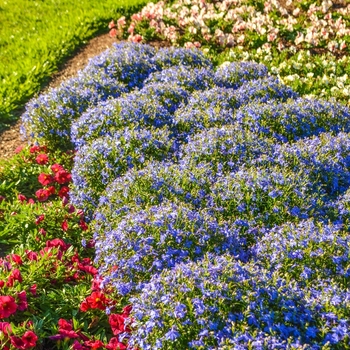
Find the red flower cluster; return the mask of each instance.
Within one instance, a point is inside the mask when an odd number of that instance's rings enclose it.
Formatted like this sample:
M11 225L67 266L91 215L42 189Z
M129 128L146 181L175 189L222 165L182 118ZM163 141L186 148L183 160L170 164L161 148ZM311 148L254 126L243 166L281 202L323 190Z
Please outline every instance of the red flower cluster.
M52 185L51 186L40 189L36 192L36 196L38 201L42 202L47 200L50 195L54 195L57 193L58 196L62 198L68 198L69 187L67 185L71 180L71 174L64 169L60 164L53 164L51 167L52 174L43 173L39 174L38 179L39 183L44 186Z

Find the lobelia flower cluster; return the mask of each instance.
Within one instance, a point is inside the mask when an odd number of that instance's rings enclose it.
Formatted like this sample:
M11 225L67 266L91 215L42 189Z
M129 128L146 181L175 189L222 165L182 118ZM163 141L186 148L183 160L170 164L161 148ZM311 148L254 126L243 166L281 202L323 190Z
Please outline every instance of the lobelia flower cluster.
M148 47L130 43L120 45L97 60L104 67L115 60L107 55L124 58L125 52L151 52L146 63L137 63L149 67L147 76L136 72L123 61L123 67L138 83L123 95L99 102L72 121L72 141L77 149L70 195L74 205L86 210L94 231L95 248L101 286L130 301L133 311L114 316L115 342L131 349L298 349L347 348L350 334L348 285L350 276L348 229L350 221L349 189L350 181L350 110L339 103L303 98L274 78L269 77L266 68L255 63L230 63L215 69L197 50L175 49L161 49L157 52ZM82 310L109 307L96 289L81 305Z

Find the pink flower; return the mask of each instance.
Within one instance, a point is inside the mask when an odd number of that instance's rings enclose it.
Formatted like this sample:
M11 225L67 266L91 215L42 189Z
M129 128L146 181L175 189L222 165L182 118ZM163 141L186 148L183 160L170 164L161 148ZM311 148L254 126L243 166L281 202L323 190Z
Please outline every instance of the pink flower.
M23 150L23 146L18 146L15 150L14 152L17 154L21 152Z
M112 28L109 32L109 36L113 38L116 37L117 37L118 33L118 31L114 28Z
M115 28L115 24L113 20L109 23L108 28L110 29Z

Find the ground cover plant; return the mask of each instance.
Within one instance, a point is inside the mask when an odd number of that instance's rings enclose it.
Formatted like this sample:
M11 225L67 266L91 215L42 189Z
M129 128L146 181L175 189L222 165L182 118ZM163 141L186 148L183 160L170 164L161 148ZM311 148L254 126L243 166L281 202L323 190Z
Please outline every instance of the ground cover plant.
M348 8L341 2L285 3L287 13L275 2L249 4L241 1L152 3L131 18L134 28L124 19L110 23L111 34L122 30L133 42L163 37L172 24L173 44L189 48L155 49L146 45L120 43L94 59L74 78L30 101L23 117L23 132L36 144L21 150L11 161L0 163L0 345L5 349L349 349L349 191L350 177L349 108L336 101L310 97L310 93L328 96L332 93L342 103L346 95L326 86L327 79L308 77L309 90L303 88L302 67L326 75L337 67L329 85L338 84L346 66L347 56L334 66L330 59L347 51L343 43L333 47L329 40L348 42ZM198 20L203 14L209 29L221 26L223 41L201 37L196 23L197 32L185 33L190 22L180 24L182 31L164 15L167 5L180 12L186 22L188 15ZM245 25L233 34L248 36L241 46L225 50L229 40L222 12L234 16L233 4ZM166 32L155 34L149 27L154 18ZM286 71L278 76L275 65L278 59L286 61ZM318 39L319 28L325 40L316 44L308 41L310 35ZM328 51L318 72L317 54ZM217 14L217 23L206 12L212 5ZM293 26L287 34L281 28L284 19ZM284 79L294 68L301 75ZM258 32L249 32L257 19ZM336 18L340 35L333 33ZM205 54L193 47L203 46Z
M264 65L253 62L228 62L216 67L199 49L175 48L154 49L150 46L126 42L118 44L95 59L73 79L31 101L23 118L23 130L40 143L33 159L43 167L47 161L40 147L64 149L67 158L75 156L69 172L67 166L25 170L37 177L43 188L33 188L40 203L47 203L51 189L65 198L63 208L79 208L85 217L69 217L67 213L58 211L56 215L61 226L61 237L70 244L67 227L75 227L77 240L83 240L82 251L87 247L86 234L93 238L96 274L92 291L81 292L79 311L60 320L49 341L57 341L57 347L79 349L104 347L110 349L347 349L349 341L349 210L350 160L349 155L350 109L339 102L304 97L270 74ZM108 331L84 328L83 321L95 314ZM69 204L63 189L69 185ZM50 225L42 228L49 232Z
M187 47L200 47L218 62L229 61L255 61L267 66L270 73L278 76L280 80L302 94L335 98L345 104L349 103L350 84L349 75L350 17L350 6L346 0L290 1L275 1L225 0L221 1L201 0L178 0L174 1L167 0L148 3L140 12L136 13L128 20L124 17L116 18L115 22L110 23L110 35L136 42L145 42L156 39L167 40L173 45Z
M114 1L101 2L81 0L73 2L63 0L57 1L18 1L8 0L0 2L0 20L1 24L0 33L0 78L1 82L0 91L1 104L0 109L0 130L7 124L18 117L18 111L22 109L25 102L42 88L53 73L57 71L59 64L87 40L106 27L104 23L119 12L119 16L136 10L135 5L142 4L142 1L133 0L119 1L117 7Z

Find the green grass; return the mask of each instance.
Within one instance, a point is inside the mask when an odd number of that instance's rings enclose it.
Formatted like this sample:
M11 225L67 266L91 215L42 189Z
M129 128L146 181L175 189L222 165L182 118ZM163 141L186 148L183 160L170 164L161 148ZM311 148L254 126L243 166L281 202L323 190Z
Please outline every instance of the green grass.
M49 77L55 72L63 61L73 54L76 49L97 33L108 32L107 24L110 19L126 14L132 14L148 1L144 0L107 0L103 1L93 0L40 0L36 1L30 0L0 0L0 120L0 131L8 124L17 119L20 112L25 102L37 92L49 81Z

